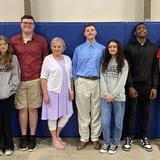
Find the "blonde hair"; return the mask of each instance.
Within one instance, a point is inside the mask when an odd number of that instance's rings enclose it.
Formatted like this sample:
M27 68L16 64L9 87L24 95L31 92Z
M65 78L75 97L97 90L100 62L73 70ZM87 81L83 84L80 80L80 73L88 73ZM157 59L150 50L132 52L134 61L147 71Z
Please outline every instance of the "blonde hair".
M63 39L59 37L56 37L52 39L50 45L52 46L53 43L58 41L62 43L63 47L64 50L63 51L67 48L66 47L65 43Z
M0 42L2 40L6 42L8 44L8 48L5 56L4 64L3 65L8 69L12 69L12 67L13 67L11 63L12 63L13 53L13 48L11 46L8 38L2 35L0 37ZM2 55L0 51L0 61L2 59Z

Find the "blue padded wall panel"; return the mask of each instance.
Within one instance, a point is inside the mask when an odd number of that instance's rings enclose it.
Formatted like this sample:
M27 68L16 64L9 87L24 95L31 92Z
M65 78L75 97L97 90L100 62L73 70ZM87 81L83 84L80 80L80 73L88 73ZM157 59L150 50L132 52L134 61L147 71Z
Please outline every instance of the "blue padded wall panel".
M4 23L0 23L0 35L4 35Z
M99 42L105 45L106 47L107 42L112 39L116 39L120 41L123 46L125 39L125 23L119 22L110 22L108 23L93 23L95 24L97 29L97 33L98 33L96 38L98 42Z
M125 34L125 41L124 45L126 45L133 37L133 30L135 26L137 23L135 22L131 23L126 23Z
M10 38L15 35L20 33L20 28L19 23L14 22L16 23L9 22L5 22L7 23L4 23L4 34L9 38Z
M46 28L45 30L46 24L47 23L42 22L38 22L37 24L36 22L35 31L35 32L45 37L46 38L47 38L45 32Z
M146 23L148 27L149 34L149 38L152 42L156 43L160 48L160 23L155 22L153 23Z
M74 50L77 46L85 41L85 37L83 35L83 29L86 22L78 23L49 23L41 22L36 24L36 32L46 37L49 44L52 38L57 36L61 37L65 40L66 44L66 49L65 54L69 55L72 58ZM132 31L137 22L131 22L127 23L123 22L108 22L110 23L104 22L105 23L98 22L93 23L96 25L98 33L96 38L98 42L102 43L104 46L111 39L117 39L124 45L133 38ZM149 133L151 137L156 137L160 138L160 106L159 108L160 100L160 94L158 94L158 98L152 104L150 110L151 114L150 118ZM74 113L62 132L62 136L67 137L75 137L79 136L78 132L77 115L77 111L76 106L74 101L73 105ZM20 31L19 23L14 23L10 22L8 23L0 23L0 34L5 34L9 38L21 32ZM160 45L160 23L149 22L147 24L149 31L149 38L154 42ZM46 121L40 121L41 113L41 109L39 109L39 119L38 123L37 132L36 131L37 136L50 136L50 135ZM13 126L14 136L19 136L20 131L19 128L18 115L18 111L14 109ZM138 122L136 128L136 132L138 136L137 128L139 123ZM137 117L137 122L140 120Z
M59 37L63 38L66 44L66 47L65 54L70 55L68 56L72 57L75 47L84 41L84 39L82 35L83 34L82 30L83 26L83 23L47 23L46 26L45 34L47 37L49 44L54 37Z

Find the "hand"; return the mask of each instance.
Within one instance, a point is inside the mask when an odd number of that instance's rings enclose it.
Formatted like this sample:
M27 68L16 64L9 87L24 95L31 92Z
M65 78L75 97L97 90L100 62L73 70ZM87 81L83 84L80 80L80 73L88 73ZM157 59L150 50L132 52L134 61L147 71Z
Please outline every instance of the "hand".
M138 94L136 90L132 87L130 87L129 90L129 96L133 98L139 97L138 96Z
M112 102L113 98L110 96L106 96L104 97L106 101L107 102Z
M73 91L69 91L69 101L72 101L74 98L74 92Z
M152 100L156 98L157 94L157 89L152 88L150 94L150 99Z
M43 98L44 103L49 104L50 102L50 100L48 94L46 95L44 95Z

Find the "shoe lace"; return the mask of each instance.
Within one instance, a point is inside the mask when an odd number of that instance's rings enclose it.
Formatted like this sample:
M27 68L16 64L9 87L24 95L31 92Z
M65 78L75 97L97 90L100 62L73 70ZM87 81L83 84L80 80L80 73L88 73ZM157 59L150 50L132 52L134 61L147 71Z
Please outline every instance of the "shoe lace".
M111 145L110 148L110 150L115 150L116 149L116 145Z
M147 138L144 138L143 140L145 145L150 145L150 144Z
M103 144L102 149L106 149L104 150L108 149L109 145L105 144Z
M129 137L127 137L126 140L126 144L129 145L131 144L132 139Z

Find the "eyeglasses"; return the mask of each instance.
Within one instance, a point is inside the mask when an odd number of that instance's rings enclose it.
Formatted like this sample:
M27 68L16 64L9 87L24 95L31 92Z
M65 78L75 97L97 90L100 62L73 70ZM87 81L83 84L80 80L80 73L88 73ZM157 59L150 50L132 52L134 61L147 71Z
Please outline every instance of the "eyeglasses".
M27 25L34 25L34 23L32 22L21 22L22 24Z

